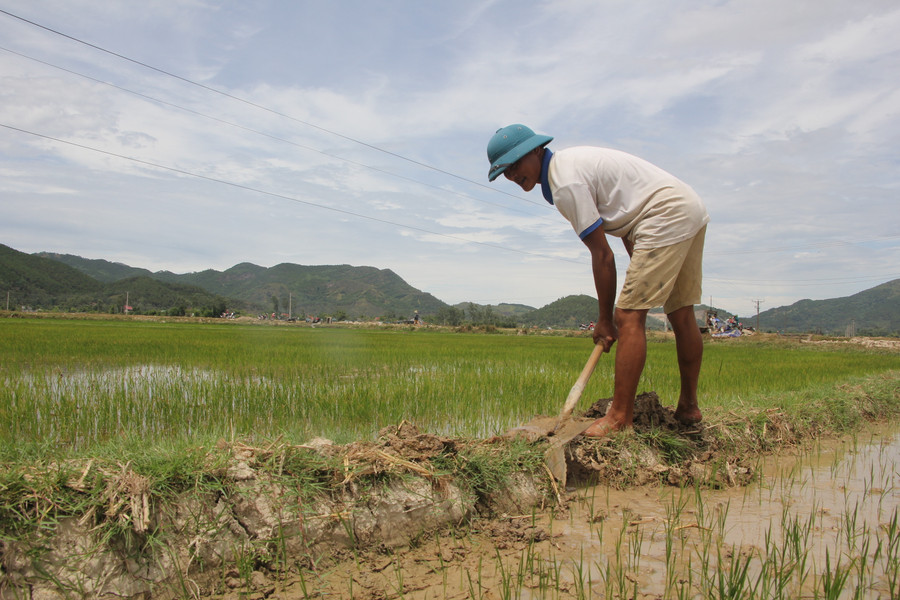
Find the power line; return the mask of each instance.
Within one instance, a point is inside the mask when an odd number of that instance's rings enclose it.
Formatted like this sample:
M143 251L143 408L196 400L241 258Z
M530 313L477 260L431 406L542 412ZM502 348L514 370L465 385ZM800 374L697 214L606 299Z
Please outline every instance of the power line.
M567 262L582 265L582 261L547 255L469 239L397 222L351 211L249 186L145 160L132 157L39 133L34 132L0 122L0 127L36 137L155 168L229 186L235 188L314 207L358 218L463 242L534 257ZM850 283L854 280L871 279L883 280L885 277L869 276L864 278L836 279L819 283L812 283L804 285L833 285L837 283ZM728 283L745 283L749 280L730 280L706 276L705 281ZM781 281L797 285L796 280ZM779 283L770 279L766 283Z
M257 193L380 223L455 240L536 257L579 264L584 264L580 261L526 251L452 235L355 212L245 185L149 161L128 156L12 126L4 123L0 123L4 128L44 139L152 167ZM880 276L875 275L847 278L837 278L806 280L774 280L770 278L759 280L741 279L737 280L705 276L705 281L723 284L762 283L787 283L797 286L835 285L841 283L853 283L863 281L883 280L887 277L900 277L900 273ZM797 283L801 281L809 281L813 283Z
M252 101L132 58L1 9L0 13L66 39L199 88L348 141L473 185L547 209L552 208L545 203L507 192L499 188L490 186L388 150L375 145L295 117ZM497 204L400 175L369 165L351 160L244 126L221 119L143 94L4 48L0 48L23 57L159 103L267 137L359 166L415 183L509 210L544 218L515 208ZM761 248L757 247L752 250L720 251L705 251L707 256L721 256L793 251L808 248L818 248L851 245L898 239L900 234L850 242L840 241L822 242L804 245Z
M378 146L295 117L241 97L173 73L163 69L110 50L14 14L0 8L0 13L43 30L104 53L194 86L252 107L368 148L416 165L491 191L495 193L502 193L538 205L542 203L504 192L495 187L490 186L388 150Z
M580 264L584 262L564 258L551 256L465 238L379 218L327 205L317 203L295 197L277 193L230 181L132 157L39 133L34 132L0 122L0 127L63 144L152 167L208 181L226 185L236 188L335 212L342 214L411 230L496 249L513 252L525 255Z
M376 151L424 168L488 190L549 209L548 205L467 178L361 140L312 123L273 109L266 106L135 59L0 9L1 14L90 48L218 95ZM522 251L498 245L480 242L348 211L202 175L70 142L7 125L2 125L9 129L162 169L296 202L395 226L461 241L514 252L580 264L573 260ZM375 167L354 161L307 146L149 96L6 49L0 48L17 55L135 95L234 127L318 153L359 166L412 182L489 204L493 203L409 178ZM706 251L709 256L792 251L797 249L852 245L897 239L900 235L850 242L836 241L797 246L758 248L747 251ZM837 282L850 283L847 279L820 280L806 285L828 285ZM706 279L726 283L748 283L752 280ZM798 279L783 282L799 285ZM770 278L762 283L775 283ZM503 209L518 210L504 205ZM866 279L884 279L877 276Z
M138 97L164 106L171 107L216 122L306 150L310 151L357 166L436 190L493 206L550 221L549 217L538 215L513 207L489 201L467 194L411 178L380 168L350 159L281 137L217 117L158 98L106 81L0 46L0 50L38 63ZM498 191L518 200L526 200L542 208L551 208L546 202L539 204L527 199L492 188L493 191Z

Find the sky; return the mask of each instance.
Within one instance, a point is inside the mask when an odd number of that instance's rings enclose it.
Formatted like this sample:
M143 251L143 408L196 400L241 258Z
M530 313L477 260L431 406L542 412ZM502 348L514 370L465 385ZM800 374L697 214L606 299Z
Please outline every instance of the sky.
M238 263L371 266L394 271L409 284L446 302L513 303L539 307L574 293L596 296L588 252L567 221L534 190L528 194L504 178L488 183L487 141L498 128L519 122L553 138L551 150L586 144L614 148L646 158L697 189L711 216L705 247L703 302L744 316L805 299L841 298L900 277L900 4L893 0L720 0L382 1L118 0L0 0L0 242L22 252L59 252L179 273L228 268ZM629 261L621 242L613 239L620 287Z

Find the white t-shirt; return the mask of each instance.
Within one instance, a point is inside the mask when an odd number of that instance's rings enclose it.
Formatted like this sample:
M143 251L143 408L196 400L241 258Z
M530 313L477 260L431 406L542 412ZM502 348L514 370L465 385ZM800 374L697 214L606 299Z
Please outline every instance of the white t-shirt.
M549 164L548 179L554 204L582 239L601 223L605 232L617 237L627 237L633 241L635 249L668 246L693 237L709 220L709 216L699 196L686 184L662 169L642 159L618 150L595 147L574 147L554 152Z

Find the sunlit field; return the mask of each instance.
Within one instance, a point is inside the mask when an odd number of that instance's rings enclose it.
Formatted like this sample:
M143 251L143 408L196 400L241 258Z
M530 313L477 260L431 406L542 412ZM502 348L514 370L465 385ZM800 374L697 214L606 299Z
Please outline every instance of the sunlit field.
M318 435L340 443L374 438L380 428L407 420L432 433L482 437L501 432L534 416L558 412L592 349L588 334L567 336L460 333L409 327L390 330L256 325L36 319L4 319L0 324L0 448L6 456L64 448L82 453L107 443L178 444L244 437L302 442ZM707 342L701 384L701 405L706 411L790 403L793 394L833 385L837 381L899 368L899 355L851 347L813 346L790 342L746 338ZM674 341L661 335L650 339L647 364L639 391L656 391L664 404L673 405L679 393ZM604 356L584 394L580 408L612 393L613 356Z
M357 529L327 502L323 515L316 511L322 492L334 484L346 492L352 468L368 474L365 466L314 452L306 442L319 435L341 444L376 439L381 428L409 421L428 433L481 439L502 432L539 414L557 414L592 350L590 334L577 332L467 332L425 327L311 327L304 324L7 318L0 322L0 459L4 460L0 522L4 542L46 558L58 542L43 534L77 523L110 565L119 547L135 551L149 564L206 536L205 529L181 535L158 518L174 503L225 508L235 519L264 495L275 506L299 506L299 523L341 517L340 536ZM295 598L357 598L361 581L385 598L712 598L894 598L900 591L900 527L896 508L898 436L890 427L880 436L869 423L895 416L900 356L895 349L870 349L850 343L813 344L771 335L706 341L700 396L709 434L705 453L715 454L716 441L736 438L708 462L697 458L694 484L619 488L611 480L597 486L588 481L555 494L560 504L542 502L518 514L494 515L498 530L455 524L405 545L368 554L350 535L349 558L319 570L306 553L287 552L294 525L290 518L269 533L238 536L203 588L183 577L188 565L163 582L175 597L216 597L236 587L250 594L262 569ZM411 471L395 475L398 481L436 472L484 495L514 493L506 479L543 461L542 448L519 441L505 445L474 443L420 462L393 458ZM848 452L813 460L814 470L794 461L790 451L776 471L766 466L757 442L777 442L793 426L809 441L821 432L851 434ZM679 391L674 339L662 333L649 336L647 364L639 390L656 392L664 405L674 405ZM608 440L616 464L646 449L662 458L696 439L656 431L637 431ZM721 486L701 474L736 464L731 454L745 456L762 476L746 487ZM603 357L583 396L579 410L612 393L613 355ZM222 477L236 447L257 457L250 480ZM46 579L62 590L76 584L50 571L27 580L31 586ZM766 437L770 415L786 416L774 430ZM269 498L262 490L291 490ZM71 573L81 583L80 567Z

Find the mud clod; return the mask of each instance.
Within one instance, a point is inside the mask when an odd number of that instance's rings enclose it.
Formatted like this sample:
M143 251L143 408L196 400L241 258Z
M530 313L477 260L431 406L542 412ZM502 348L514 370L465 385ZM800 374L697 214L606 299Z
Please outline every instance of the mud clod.
M705 423L684 424L677 419L673 408L663 406L656 392L643 392L636 397L632 432L603 438L584 438L574 441L568 449L566 455L570 479L582 482L604 482L617 487L652 484L683 485L700 484L717 488L745 485L754 479L755 473L753 464L744 455L731 455L721 449L721 444ZM604 398L596 401L582 416L590 418L599 418L605 415L612 398ZM747 429L745 433L747 439L753 439L754 433ZM779 423L778 415L772 414L773 422ZM779 426L769 432L782 431L783 427Z
M703 424L684 425L675 416L674 409L662 406L658 395L654 392L643 392L637 396L635 402L633 427L637 432L658 428L676 432L691 431L701 428ZM583 416L591 418L599 418L605 415L613 398L598 399L591 407L586 410Z
M490 521L485 524L481 531L488 534L498 547L503 548L515 547L549 540L550 536L546 530L532 525L530 520L516 519Z
M398 426L386 427L379 431L378 436L381 445L385 451L402 457L408 460L427 460L445 452L455 452L457 448L456 442L452 439L430 434L422 434L414 424L404 421Z

